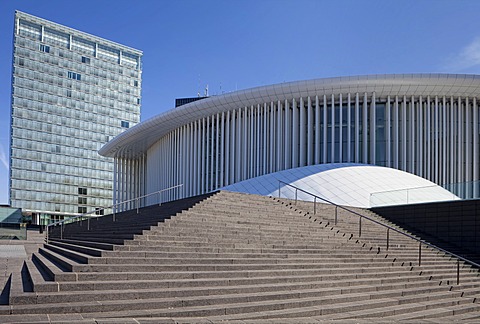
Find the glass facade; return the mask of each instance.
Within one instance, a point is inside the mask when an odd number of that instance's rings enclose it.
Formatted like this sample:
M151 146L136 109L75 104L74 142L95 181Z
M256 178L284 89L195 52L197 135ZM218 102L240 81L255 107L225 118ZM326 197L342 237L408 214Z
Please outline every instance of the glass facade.
M10 205L31 214L33 223L44 223L110 206L113 194L113 159L100 156L97 150L115 136L126 130L125 123L131 127L140 121L141 76L141 60L142 52L110 41L87 34L17 11L15 17L11 111L10 178Z

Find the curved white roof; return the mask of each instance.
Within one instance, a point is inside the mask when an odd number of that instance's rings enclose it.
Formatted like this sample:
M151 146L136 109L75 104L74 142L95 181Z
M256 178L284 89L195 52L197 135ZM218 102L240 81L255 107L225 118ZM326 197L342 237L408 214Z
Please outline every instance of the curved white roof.
M367 208L378 206L413 203L453 200L459 198L445 189L425 179L406 172L390 168L363 164L342 163L314 165L285 170L242 181L219 189L224 190L278 197L279 185L281 192L281 197L295 199L295 192L293 188L279 182L279 180L290 184L339 205ZM303 200L313 201L313 197L298 191L298 199Z
M193 102L175 109L167 111L137 125L119 135L100 149L99 154L111 157L118 156L133 157L143 153L163 136L179 127L194 121L217 113L245 107L262 103L310 96L352 93L375 93L377 98L392 96L452 96L477 97L480 93L480 76L476 75L444 74L396 74L392 75L377 75L328 78L291 82L248 89L216 96Z

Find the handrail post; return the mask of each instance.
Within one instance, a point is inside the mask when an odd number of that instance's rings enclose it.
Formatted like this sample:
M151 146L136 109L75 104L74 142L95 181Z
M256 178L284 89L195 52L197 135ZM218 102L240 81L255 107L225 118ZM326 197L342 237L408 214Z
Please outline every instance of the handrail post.
M419 242L419 266L421 266L421 242Z
M48 245L49 241L49 226L47 223L46 230L46 242Z
M281 198L281 183L279 180L278 185L278 198Z
M61 229L60 227L61 236L62 241L63 239L63 223L61 223Z
M90 228L90 217L88 217L87 220L87 229L89 232Z
M389 249L389 230L390 230L387 226L387 234L386 247L387 252Z
M137 196L136 203L136 211L138 215L139 212L139 199Z
M337 212L338 206L335 206L335 225L337 225Z
M359 237L361 237L362 222L362 218L363 217L359 216Z
M314 215L316 215L316 195L314 198Z
M299 189L295 188L295 205L297 205L297 202L298 190Z

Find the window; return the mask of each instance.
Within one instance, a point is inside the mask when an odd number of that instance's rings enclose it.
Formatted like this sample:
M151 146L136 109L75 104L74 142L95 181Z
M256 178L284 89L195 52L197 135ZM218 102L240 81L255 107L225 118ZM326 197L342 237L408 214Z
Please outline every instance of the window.
M134 86L137 87L138 87L138 81L136 80L134 80Z
M61 148L58 144L55 148L55 152L57 153L61 153Z
M104 209L96 208L95 211L95 215L104 215Z
M78 207L78 213L83 214L87 213L87 208L85 207Z
M140 98L137 98L137 104L140 105Z
M127 121L121 121L121 127L125 128L129 128L129 122Z
M47 53L51 52L50 51L50 47L46 45L42 45L42 43L39 48L40 50L41 51Z
M24 66L24 59L22 58L19 59L19 64L20 66Z
M72 97L72 91L71 90L67 90L66 94L67 92L67 97Z
M82 187L78 188L78 194L83 195L87 195L87 188L80 188Z
M82 55L82 63L90 64L90 58L86 57L83 57Z
M69 71L68 72L68 78L74 79L77 80L81 80L81 74Z
M87 198L85 197L78 197L78 204L87 204Z

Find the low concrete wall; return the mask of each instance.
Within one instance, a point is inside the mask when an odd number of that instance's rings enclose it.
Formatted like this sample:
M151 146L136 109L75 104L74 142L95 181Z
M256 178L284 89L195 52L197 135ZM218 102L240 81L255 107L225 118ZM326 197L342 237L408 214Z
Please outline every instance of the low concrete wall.
M395 206L379 207L371 208L371 210L391 221L396 223L415 234L436 245L452 252L468 258L480 264L480 200L463 200L461 201L441 202Z

